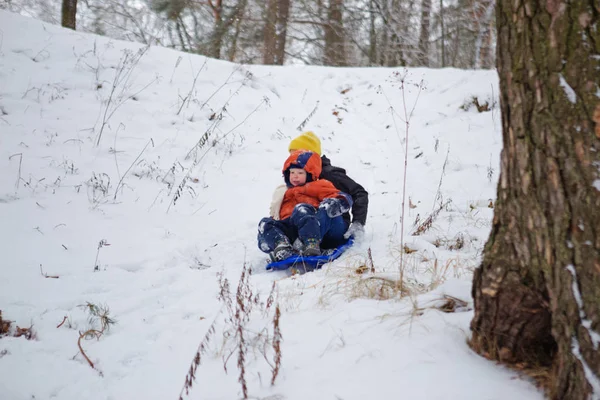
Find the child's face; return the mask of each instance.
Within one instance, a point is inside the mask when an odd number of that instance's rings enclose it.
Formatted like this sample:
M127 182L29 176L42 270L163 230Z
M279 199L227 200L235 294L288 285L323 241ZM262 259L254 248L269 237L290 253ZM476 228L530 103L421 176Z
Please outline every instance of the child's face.
M291 168L290 171L290 183L294 186L298 186L303 185L306 183L307 175L306 171L304 169L296 168Z

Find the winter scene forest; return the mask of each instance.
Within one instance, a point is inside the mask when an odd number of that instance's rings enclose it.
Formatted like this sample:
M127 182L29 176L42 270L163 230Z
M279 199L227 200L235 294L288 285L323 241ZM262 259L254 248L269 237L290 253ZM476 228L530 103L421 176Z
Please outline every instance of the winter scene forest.
M596 0L98 0L0 0L0 395L0 399L258 399L262 400L455 399L600 400L600 3Z

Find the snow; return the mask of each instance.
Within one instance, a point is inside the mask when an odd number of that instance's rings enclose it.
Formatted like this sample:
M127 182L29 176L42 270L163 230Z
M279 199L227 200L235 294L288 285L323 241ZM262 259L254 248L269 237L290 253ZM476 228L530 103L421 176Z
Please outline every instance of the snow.
M578 306L580 319L581 319L582 326L586 328L587 330L595 350L599 350L598 349L600 342L600 334L594 331L592 327L592 321L588 319L584 307L584 305L580 290L579 289L576 271L572 263L565 268L570 272L572 276L572 289L573 295Z
M0 392L5 399L70 399L175 398L180 392L199 343L209 335L188 399L241 399L237 347L240 333L234 329L236 304L217 298L226 278L234 295L243 269L250 267L249 290L261 297L244 321L245 373L249 397L280 399L334 398L353 399L403 397L414 399L544 398L528 379L474 354L467 346L472 305L470 289L473 268L478 265L494 210L487 205L495 198L497 166L502 142L498 112L478 113L459 109L472 96L488 98L498 92L495 71L408 69L404 94L399 88L398 69L246 66L153 47L141 54L139 45L76 32L0 11L3 40L0 46L0 227L0 305L3 317L22 327L32 326L36 339L6 336L0 339ZM363 241L320 271L293 276L264 270L266 256L256 246L257 223L267 214L273 189L282 183L280 169L286 157L288 141L305 128L321 136L324 153L370 192L369 216ZM412 295L399 299L384 283L399 276L404 131L396 132L390 107L402 115L402 95L412 110L406 193L416 208L406 208L405 243L416 252L404 255L403 277ZM77 344L81 332L101 326L81 306L88 302L108 308L116 323L98 338L80 342L95 369L82 357ZM273 318L276 303L281 309L282 361L278 379L271 385ZM439 195L449 202L424 234L413 237L415 219L425 220ZM438 311L446 294L467 302L453 314ZM355 271L369 262L369 249L376 272L360 275ZM265 306L275 281L274 305Z
M561 73L560 75L559 73L559 78L560 84L564 91L568 99L572 104L576 104L577 99L577 95L573 89L568 83Z
M600 400L600 380L595 374L593 370L586 361L582 355L579 343L576 337L572 337L572 341L571 348L573 354L581 363L583 367L585 377L588 382L592 388L592 392L590 396L590 400Z

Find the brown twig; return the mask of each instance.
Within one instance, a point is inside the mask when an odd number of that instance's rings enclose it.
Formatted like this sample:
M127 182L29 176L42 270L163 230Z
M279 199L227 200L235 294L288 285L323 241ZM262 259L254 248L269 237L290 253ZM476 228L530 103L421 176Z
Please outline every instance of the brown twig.
M59 279L59 276L57 275L49 275L43 272L42 265L41 263L40 265L40 269L41 275L45 277L46 278Z
M371 273L375 273L375 269L373 260L372 255L371 249L369 246L368 251L368 256L370 267L370 271Z
M80 335L77 342L80 352L86 360L92 369L96 369L93 363L86 354L81 345L81 339L83 338L89 333L94 330L89 330L84 333L80 333Z
M61 323L57 325L57 327L55 328L60 328L66 321L67 320L67 316L64 316L64 317Z

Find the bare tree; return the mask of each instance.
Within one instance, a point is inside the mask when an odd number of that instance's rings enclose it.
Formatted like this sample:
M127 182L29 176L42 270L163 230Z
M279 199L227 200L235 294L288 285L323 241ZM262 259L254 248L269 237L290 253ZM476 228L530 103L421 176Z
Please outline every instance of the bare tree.
M238 18L240 18L246 5L246 0L238 0L233 6L229 7L229 13L225 7L224 8L223 0L209 0L207 2L211 9L214 17L213 22L213 30L210 36L209 44L206 50L206 55L217 59L221 58L221 52L224 38L229 29Z
M285 54L285 47L290 5L290 0L269 0L267 4L267 13L264 30L264 36L263 63L273 65L283 65Z
M327 7L327 21L324 27L324 64L334 66L347 66L347 58L345 46L345 39L342 14L344 0L329 0Z
M477 0L473 2L473 19L476 35L475 47L474 51L475 55L474 68L490 68L493 66L492 37L492 17L495 6L495 0Z
M498 51L503 137L500 178L491 234L486 244L482 264L474 273L473 290L475 314L471 324L473 349L487 357L505 362L537 367L548 366L548 394L551 399L587 400L600 398L600 101L597 91L600 86L600 10L596 1L576 1L498 0L496 8Z
M413 16L414 0L372 0L382 22L381 33L381 37L379 49L379 64L386 66L411 65L415 60L410 59L413 48L416 43L413 39L417 36L411 29L411 20Z
M371 65L394 66L402 65L409 66L425 65L433 67L491 68L495 61L495 30L492 15L494 0L350 0L89 0L77 1L77 29L115 38L165 46L180 50L243 63L282 64L286 61L314 64L361 66ZM0 6L54 23L60 23L62 1L42 0L21 0Z
M419 39L419 45L418 64L422 66L429 66L429 51L430 29L430 16L431 12L432 0L423 0L421 7L421 29Z
M439 7L440 34L440 52L441 66L443 69L446 65L445 56L445 34L444 15L445 17L443 0L440 0Z
M378 40L377 35L377 16L375 10L375 5L373 0L369 0L368 6L369 22L369 49L368 53L369 65L375 65L376 63L378 46L377 45Z
M68 28L75 30L76 28L77 0L62 0L62 8L61 12L62 16L62 26Z

